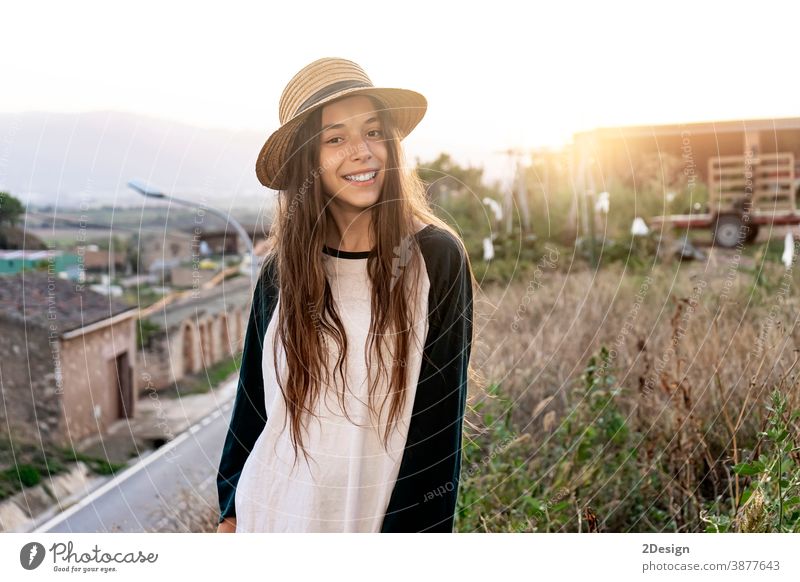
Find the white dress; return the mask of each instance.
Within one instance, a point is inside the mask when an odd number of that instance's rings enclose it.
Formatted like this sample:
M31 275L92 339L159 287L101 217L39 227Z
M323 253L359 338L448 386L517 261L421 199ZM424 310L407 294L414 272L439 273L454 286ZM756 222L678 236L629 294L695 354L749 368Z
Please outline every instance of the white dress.
M331 378L337 383L318 398L315 418L306 424L303 442L309 455L308 464L299 446L294 466L294 452L290 437L290 424L282 394L277 384L276 369L280 367L282 379L286 373L285 355L282 345L278 346L278 367L273 360L273 345L280 304L279 297L265 335L262 363L267 421L242 469L235 495L236 532L378 532L387 509L403 455L420 369L424 342L428 329L428 295L430 283L422 265L414 305L412 341L407 366L407 393L403 413L392 432L388 452L382 447L390 400L386 404L379 422L369 416L366 366L364 352L370 320L370 282L366 270L367 258L342 258L363 253L339 253L335 256L325 253L323 260L339 315L346 330L348 341L346 408L352 423L344 414L337 393L343 391L338 371L332 371ZM382 376L377 404L381 404L386 393L386 376ZM392 362L388 352L393 344L391 340L385 346L384 362Z

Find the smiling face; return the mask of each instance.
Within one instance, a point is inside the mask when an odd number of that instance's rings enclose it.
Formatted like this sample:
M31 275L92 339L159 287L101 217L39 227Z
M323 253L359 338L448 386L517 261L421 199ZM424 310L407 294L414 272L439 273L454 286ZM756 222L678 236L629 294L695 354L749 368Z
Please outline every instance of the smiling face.
M341 99L323 107L321 114L322 122L319 148L322 186L325 193L333 198L329 203L347 211L361 211L375 204L379 199L384 180L387 151L383 126L372 102L367 96L360 95Z

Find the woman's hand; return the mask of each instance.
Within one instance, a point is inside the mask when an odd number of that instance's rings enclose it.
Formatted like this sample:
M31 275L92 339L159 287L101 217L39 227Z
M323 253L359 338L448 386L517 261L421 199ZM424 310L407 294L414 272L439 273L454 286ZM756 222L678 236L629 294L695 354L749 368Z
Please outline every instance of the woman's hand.
M236 529L236 517L230 517L225 519L223 522L218 525L217 533L235 533Z

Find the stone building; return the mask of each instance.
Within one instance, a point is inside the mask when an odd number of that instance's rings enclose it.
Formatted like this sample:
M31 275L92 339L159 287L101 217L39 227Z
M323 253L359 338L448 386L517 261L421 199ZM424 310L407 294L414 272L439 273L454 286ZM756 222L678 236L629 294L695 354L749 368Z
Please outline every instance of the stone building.
M200 255L199 239L187 233L175 230L170 231L144 232L137 236L133 242L133 247L138 256L137 275L149 274L157 275L159 280L169 280L169 275L172 268L186 261L191 261L193 257Z
M183 300L167 304L153 312L143 316L143 327L147 328L139 354L137 386L139 391L147 389L159 390L171 386L187 375L199 372L241 351L253 294L253 288L248 276L239 276L210 289L200 289L188 294Z
M95 245L90 245L87 249L82 251L84 268L87 272L108 273L123 275L127 272L128 268L125 253L116 251L112 252L106 249L100 249Z
M116 420L133 416L135 397L134 390L137 310L115 299L93 292L83 285L59 278L52 272L33 272L0 277L0 387L4 404L0 409L0 432L12 431L10 436L70 446L88 437L103 433Z
M210 255L225 256L231 256L240 254L238 233L232 228L220 230L206 229L201 227L196 230L193 229L190 234L197 234L199 241L204 242L208 245Z

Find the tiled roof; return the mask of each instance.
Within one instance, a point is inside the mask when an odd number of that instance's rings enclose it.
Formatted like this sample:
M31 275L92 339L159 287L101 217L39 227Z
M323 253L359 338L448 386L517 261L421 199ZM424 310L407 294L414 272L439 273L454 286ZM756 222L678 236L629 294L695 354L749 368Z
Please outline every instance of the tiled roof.
M62 279L45 272L27 272L14 275L0 275L0 316L30 325L47 328L60 334L92 324L134 308L119 300L91 291L86 284L81 287L78 283Z

